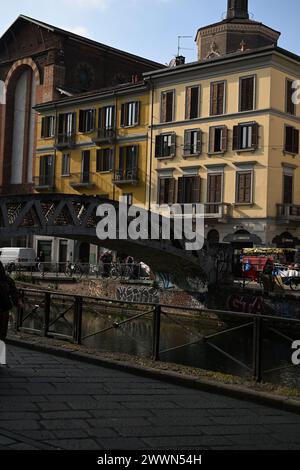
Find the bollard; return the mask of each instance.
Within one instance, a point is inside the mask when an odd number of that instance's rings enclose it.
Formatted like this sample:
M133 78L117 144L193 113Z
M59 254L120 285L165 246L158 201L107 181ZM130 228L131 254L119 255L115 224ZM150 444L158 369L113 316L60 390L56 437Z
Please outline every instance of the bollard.
M153 314L153 334L152 355L152 359L155 361L159 361L160 357L160 333L161 313L161 307L160 305L156 305Z

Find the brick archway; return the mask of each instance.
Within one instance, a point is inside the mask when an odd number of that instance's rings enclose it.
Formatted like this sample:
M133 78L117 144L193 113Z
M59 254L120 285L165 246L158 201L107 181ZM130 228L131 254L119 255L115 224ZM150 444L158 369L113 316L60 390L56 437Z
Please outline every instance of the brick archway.
M8 89L10 82L16 71L20 71L26 66L31 68L33 72L36 82L37 86L41 84L41 77L40 72L35 62L31 58L27 58L25 59L21 59L15 62L14 63L11 67L6 77L5 84L6 90Z

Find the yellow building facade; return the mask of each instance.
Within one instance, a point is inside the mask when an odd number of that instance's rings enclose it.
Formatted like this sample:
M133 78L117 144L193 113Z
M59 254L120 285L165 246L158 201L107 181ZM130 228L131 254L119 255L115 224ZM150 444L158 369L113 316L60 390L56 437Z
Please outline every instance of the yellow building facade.
M149 118L150 124L149 154L153 157L148 187L148 205L180 203L203 203L205 208L205 235L208 240L231 243L237 247L257 245L300 247L300 161L299 150L300 106L292 104L293 82L300 79L300 58L274 46L251 51L243 51L198 62L174 67L145 74L145 79L151 90L150 102L154 103Z

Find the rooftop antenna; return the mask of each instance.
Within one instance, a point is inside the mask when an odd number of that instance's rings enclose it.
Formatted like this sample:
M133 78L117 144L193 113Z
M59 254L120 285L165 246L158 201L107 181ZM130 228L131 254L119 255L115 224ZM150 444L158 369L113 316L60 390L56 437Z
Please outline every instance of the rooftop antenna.
M181 55L181 51L186 50L195 50L193 49L189 49L181 47L181 41L182 39L193 38L193 36L188 36L180 35L182 36L178 36L178 47L177 56L179 57Z

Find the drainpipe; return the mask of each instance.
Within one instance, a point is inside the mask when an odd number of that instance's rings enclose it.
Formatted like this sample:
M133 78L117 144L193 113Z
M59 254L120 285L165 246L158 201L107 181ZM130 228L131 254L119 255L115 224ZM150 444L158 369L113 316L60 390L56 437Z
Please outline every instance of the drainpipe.
M153 133L154 113L154 84L152 80L153 79L150 79L151 99L151 112L150 133L150 154L149 159L150 157L149 174L149 178L148 205L148 209L150 212L151 208L152 186L152 179L153 159Z

